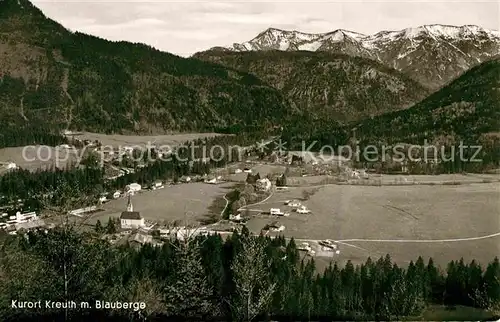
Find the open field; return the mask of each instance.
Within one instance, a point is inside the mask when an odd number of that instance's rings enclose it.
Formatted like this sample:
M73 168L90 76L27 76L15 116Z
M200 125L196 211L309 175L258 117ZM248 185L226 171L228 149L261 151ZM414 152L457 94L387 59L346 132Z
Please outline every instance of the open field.
M370 174L368 180L360 179L354 180L350 180L350 184L369 185L413 185L419 184L423 185L458 184L485 183L500 182L500 175L496 174L452 174L430 175L406 175ZM287 182L289 186L309 186L322 185L327 182L331 183L335 182L336 176L320 175L309 175L305 176L291 176L287 177ZM238 168L242 169L246 166L251 168L253 174L260 173L261 177L265 176L272 173L279 174L285 172L286 166L268 164L250 165L242 163ZM240 173L238 174L229 174L227 178L232 181L236 181L245 182L248 173ZM233 171L238 167L232 166Z
M29 170L44 169L57 166L57 167L62 168L66 166L70 162L76 162L78 158L76 153L72 150L59 149L54 147L42 146L28 146L26 147L12 147L0 149L0 163L5 163L12 162L21 168ZM0 165L0 173L2 175L3 165Z
M132 197L132 201L135 211L139 211L145 219L159 222L164 221L171 222L177 220L186 220L191 223L203 219L208 214L208 210L214 199L222 196L229 191L227 188L233 185L231 184L212 185L203 183L190 183L188 184L183 184L168 186L163 189L152 191L144 191ZM122 198L105 203L102 207L105 211L96 214L90 219L89 223L94 224L98 219L102 222L107 222L109 217L119 217L122 211L126 210L127 198Z
M328 178L333 181L333 177L325 175L320 175L316 176L310 176L300 177L302 176L294 177L287 177L287 185L292 186L300 186L317 185L321 184L327 181Z
M370 174L368 180L361 179L349 180L349 184L356 185L424 185L452 185L478 183L487 183L500 182L500 175L492 174L452 174L430 175L404 175ZM287 181L290 186L322 185L329 181L332 184L335 180L335 176L320 175L316 176L296 177L288 177Z
M458 183L475 183L473 182L481 183L484 181L500 181L500 176L493 174L443 174L439 175L371 175L370 177L371 179L380 180L382 184L390 184L402 179L409 183L413 182L421 184L435 184Z
M78 139L85 140L85 139L93 141L98 140L104 145L116 147L123 146L121 147L133 145L144 146L148 144L173 146L190 141L202 138L208 138L218 136L223 134L211 133L190 133L167 135L140 136L134 135L111 135L87 132L83 132L75 135L70 135Z
M0 149L0 175L6 172L2 163L14 162L20 167L30 170L45 169L56 166L61 168L65 167L68 162L75 162L78 158L73 149L67 150L54 147L42 146L19 147L13 147ZM70 136L83 140L87 139L92 141L99 140L103 145L107 145L115 147L136 146L144 147L148 144L155 145L163 145L171 147L190 141L197 139L214 137L224 134L210 133L192 133L168 135L147 136L127 135L110 135L86 132L81 132Z
M282 203L288 199L301 198L304 191L318 190L310 199L302 202L313 212L308 214L291 213L290 217L274 218L286 227L283 235L300 239L319 240L328 238L341 241L339 260L364 261L368 256L377 257L390 253L396 262L403 264L415 259L420 255L427 257L434 257L437 262L443 264L452 259L476 259L484 263L500 253L500 235L478 240L447 241L433 242L428 240L459 239L492 235L500 232L500 186L494 182L486 184L386 186L381 187L336 185L312 188L297 187L285 192L276 193L266 203L249 208L267 210L272 207L279 207L284 210L290 209ZM272 218L253 218L247 224L251 231L258 232ZM375 239L380 241L352 241L352 239ZM393 240L408 240L408 242L397 242Z

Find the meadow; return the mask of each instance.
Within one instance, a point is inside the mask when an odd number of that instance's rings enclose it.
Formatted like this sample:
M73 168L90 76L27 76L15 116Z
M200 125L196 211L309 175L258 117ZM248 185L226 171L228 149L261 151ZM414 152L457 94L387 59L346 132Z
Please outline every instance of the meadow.
M289 191L276 193L265 203L250 207L250 209L267 211L272 207L279 207L286 211L290 209L283 204L285 200L304 197L305 192L311 194L308 200L301 201L313 212L309 214L291 213L290 217L281 217L276 219L261 217L252 218L247 225L251 231L258 232L268 221L277 220L287 228L283 233L286 237L308 240L334 239L338 241L341 249L339 260L347 260L362 261L369 256L376 258L389 253L397 263L405 264L419 256L432 257L439 262L444 263L454 259L478 260L482 263L488 262L500 253L500 186L495 183L448 185L373 186L330 185L319 187L290 187Z

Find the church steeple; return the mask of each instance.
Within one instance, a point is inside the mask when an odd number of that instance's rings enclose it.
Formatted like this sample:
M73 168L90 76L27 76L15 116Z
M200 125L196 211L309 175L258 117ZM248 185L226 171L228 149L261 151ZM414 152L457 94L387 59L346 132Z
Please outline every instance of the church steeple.
M133 212L133 207L131 199L131 195L129 194L128 195L127 211L129 212Z

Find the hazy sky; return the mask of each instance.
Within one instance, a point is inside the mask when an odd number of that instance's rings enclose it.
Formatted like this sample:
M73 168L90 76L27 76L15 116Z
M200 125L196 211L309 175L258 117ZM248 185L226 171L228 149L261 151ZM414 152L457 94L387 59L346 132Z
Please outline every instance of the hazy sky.
M159 0L153 1L43 0L31 0L47 15L70 29L88 33L112 40L123 40L146 43L162 50L185 56L219 45L230 45L235 42L243 42L251 39L268 27L317 33L332 31L340 28L370 34L383 30L395 30L435 23L455 25L473 24L492 29L500 29L500 6L498 0L482 1L417 1L413 0L383 1L368 0L362 1L275 1L271 2L254 0L246 1L228 1L224 2L208 0L194 1L177 1Z

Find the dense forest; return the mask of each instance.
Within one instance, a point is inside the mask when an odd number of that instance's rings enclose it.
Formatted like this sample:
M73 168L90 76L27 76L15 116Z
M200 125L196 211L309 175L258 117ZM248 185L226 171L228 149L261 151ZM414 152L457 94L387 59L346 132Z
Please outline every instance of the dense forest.
M30 126L23 126L19 127L15 126L7 126L7 125L0 130L0 148L25 146L38 144L42 145L55 146L66 143L68 143L67 138L60 134L49 129L42 124L39 124L32 127Z
M34 319L59 317L68 320L80 317L96 320L139 320L160 318L202 320L218 319L244 321L281 318L308 320L326 319L331 320L399 320L406 316L416 318L430 304L471 306L494 311L500 303L500 266L498 258L482 265L474 261L466 263L462 260L452 261L443 269L437 267L431 258L426 262L420 257L403 269L394 263L389 256L378 259L368 259L361 265L354 265L349 261L343 267L333 263L322 272L317 272L314 259L304 258L298 250L293 239L288 242L283 237L275 238L250 236L246 228L224 241L219 235L191 237L180 240L166 239L162 247L146 245L138 248L128 244L114 247L101 239L97 233L80 233L69 225L48 231L31 231L25 236L2 236L0 263L0 318L4 321L20 321L24 318ZM92 309L11 309L12 299L23 301L46 299L55 301L91 302ZM98 301L145 302L145 308L139 311L119 309L97 310L94 303Z

